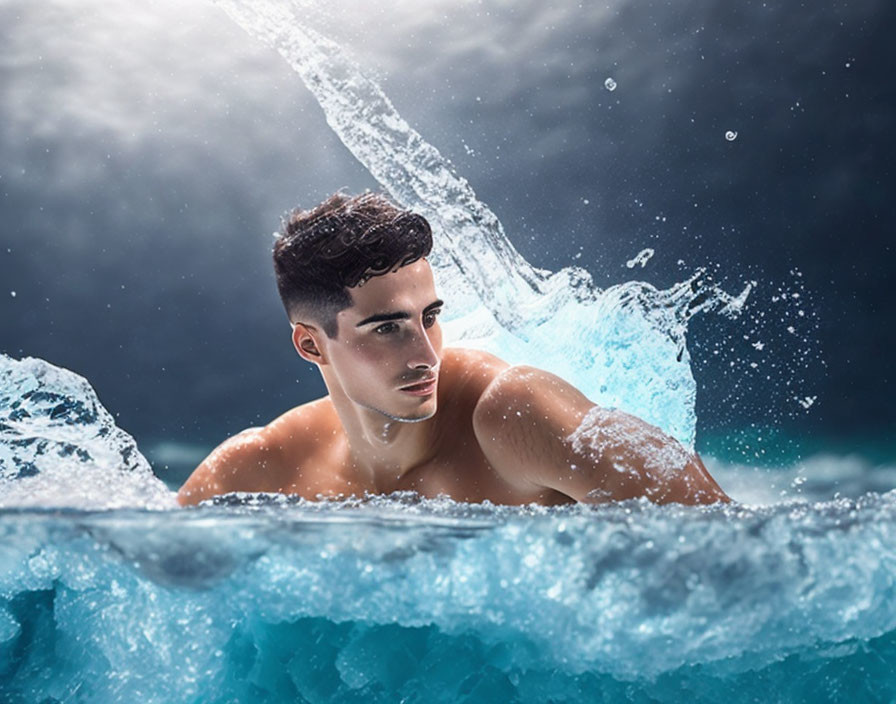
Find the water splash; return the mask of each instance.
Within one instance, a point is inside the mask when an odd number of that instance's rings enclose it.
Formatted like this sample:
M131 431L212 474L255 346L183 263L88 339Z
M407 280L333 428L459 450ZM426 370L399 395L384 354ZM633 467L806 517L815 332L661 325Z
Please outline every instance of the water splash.
M379 86L362 72L339 46L304 23L304 4L264 0L245 2L217 0L217 4L252 36L275 48L301 77L323 109L328 123L346 146L398 202L427 216L436 234L432 259L439 289L452 292L446 311L446 339L452 343L485 349L513 363L529 363L564 377L596 403L620 408L641 417L692 447L695 436L695 384L690 370L685 338L687 319L698 311L716 310L735 315L749 294L749 285L736 299L708 281L701 269L689 279L663 292L643 282L629 282L601 291L586 270L572 266L553 273L533 267L513 248L495 214L479 200L466 180L454 174L447 160L403 120Z
M154 475L149 465L138 450L132 437L116 426L113 418L100 403L88 382L82 377L38 359L15 360L0 353L0 506L75 506L80 508L132 506L169 507L174 504L169 491Z

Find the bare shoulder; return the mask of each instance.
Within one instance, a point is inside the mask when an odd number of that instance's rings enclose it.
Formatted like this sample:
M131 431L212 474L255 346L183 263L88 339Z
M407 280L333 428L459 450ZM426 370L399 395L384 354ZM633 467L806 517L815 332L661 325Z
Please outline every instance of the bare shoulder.
M584 415L593 405L577 388L552 373L527 365L507 366L494 377L485 389L478 403L474 423L498 426L509 416L538 418L547 415L567 420L562 425L562 432L571 432Z
M484 453L498 473L517 486L549 487L578 501L593 503L644 496L658 503L675 502L693 504L730 500L712 478L698 457L660 429L635 416L617 410L600 408L588 400L580 391L560 377L533 367L509 367L493 379L483 394L474 413L474 429Z
M572 497L566 489L551 482L550 475L554 468L563 466L565 440L576 428L593 404L574 387L556 375L534 367L521 365L507 368L493 378L481 395L473 413L473 428L483 452L496 472L507 481L521 489L550 488Z
M495 378L511 366L508 363L490 353L478 350L463 348L447 348L444 353L442 363L442 378L450 389L457 394L476 402Z
M237 491L258 492L283 492L296 480L303 458L319 455L329 440L332 445L335 411L327 397L292 409L265 426L247 429L225 440L199 465L178 492L177 499L181 505L195 504L210 497Z
M247 429L227 439L212 451L194 471L178 492L177 499L181 505L195 504L214 496L242 490L245 479L249 474L260 474L261 470L276 466L280 459L277 443L268 426Z
M334 433L341 425L331 400L328 396L298 406L288 411L269 423L266 428L270 435L270 439L276 441L280 447L294 455L317 449L331 440Z

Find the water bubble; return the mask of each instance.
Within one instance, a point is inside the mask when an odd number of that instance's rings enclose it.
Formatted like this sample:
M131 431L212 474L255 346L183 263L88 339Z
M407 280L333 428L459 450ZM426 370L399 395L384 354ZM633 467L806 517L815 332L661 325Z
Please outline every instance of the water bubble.
M14 291L10 291L10 294L12 298L16 297L16 291L12 290Z
M604 86L607 90L612 92L616 89L617 85L616 81L612 77L608 77L604 82Z
M725 139L730 142L735 140L736 139L738 134L737 132L732 130L728 130L725 134Z

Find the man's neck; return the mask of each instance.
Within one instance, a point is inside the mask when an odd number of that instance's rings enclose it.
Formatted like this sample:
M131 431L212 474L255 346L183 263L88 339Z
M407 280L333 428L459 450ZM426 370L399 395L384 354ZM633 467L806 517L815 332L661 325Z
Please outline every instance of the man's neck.
M389 491L402 477L431 459L435 453L438 423L435 416L421 421L403 421L394 419L378 411L359 406L341 394L331 392L330 397L345 432L348 442L351 462L360 473L374 484L377 492Z

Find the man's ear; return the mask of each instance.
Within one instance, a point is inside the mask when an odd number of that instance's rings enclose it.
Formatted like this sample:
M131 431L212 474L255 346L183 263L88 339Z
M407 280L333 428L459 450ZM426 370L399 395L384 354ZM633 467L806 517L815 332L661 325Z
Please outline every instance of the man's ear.
M298 354L305 360L313 364L319 365L326 364L326 360L318 343L319 336L321 335L321 331L314 327L306 325L302 323L294 323L292 333L292 342Z

